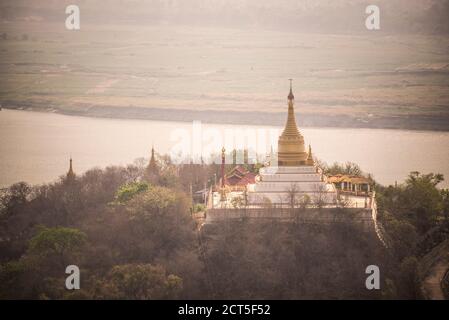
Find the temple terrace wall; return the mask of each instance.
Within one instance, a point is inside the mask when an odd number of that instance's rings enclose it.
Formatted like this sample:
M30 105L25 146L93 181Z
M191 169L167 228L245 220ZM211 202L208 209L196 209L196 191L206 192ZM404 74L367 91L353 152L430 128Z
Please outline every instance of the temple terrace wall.
M367 231L374 231L375 225L371 208L313 208L301 209L297 208L293 209L289 208L240 208L236 209L226 208L207 209L205 223L214 223L229 219L275 219L283 221L295 221L299 223L322 224L330 224L344 222L350 222L360 224L363 229Z

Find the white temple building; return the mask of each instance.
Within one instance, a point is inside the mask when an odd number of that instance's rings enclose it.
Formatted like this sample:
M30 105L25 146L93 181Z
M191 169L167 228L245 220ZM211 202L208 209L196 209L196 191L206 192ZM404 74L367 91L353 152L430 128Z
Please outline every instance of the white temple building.
M307 152L306 150L303 137L297 128L294 111L294 95L290 84L290 92L288 96L288 115L286 124L282 134L278 140L278 146L277 161L271 160L269 165L260 169L254 184L247 184L246 196L248 205L264 205L268 204L279 205L289 205L293 201L297 203L303 202L309 205L326 206L335 206L337 202L337 192L334 184L327 182L327 178L323 174L320 168L315 165L310 145Z
M324 205L335 205L337 200L337 193L333 184L325 182L321 173L317 167L304 165L305 166L283 167L279 166L277 167L273 166L261 168L254 184L247 186L247 198L249 204L267 204L267 202L272 204L287 205L292 201L292 197L295 197L294 201L298 203L302 201L311 205L315 204ZM305 197L309 198L306 201Z

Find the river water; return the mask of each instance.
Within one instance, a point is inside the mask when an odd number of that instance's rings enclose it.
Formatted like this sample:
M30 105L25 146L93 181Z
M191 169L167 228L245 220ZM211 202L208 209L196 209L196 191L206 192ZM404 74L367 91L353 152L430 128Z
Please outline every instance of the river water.
M240 130L242 126L202 124L201 128L203 136L198 137L198 124L160 121L107 119L70 116L57 114L3 109L0 113L0 186L4 187L19 181L24 181L35 184L54 181L67 171L70 156L72 157L75 172L79 174L93 167L104 167L110 165L124 165L142 157L148 158L152 145L161 154L173 152L176 147L188 145L195 153L198 148L195 142L204 138L204 134L213 132L225 135L225 131ZM403 181L410 171L442 173L449 181L449 132L394 130L372 129L311 128L304 128L300 130L308 143L312 143L314 155L327 163L351 161L359 164L364 171L372 173L376 180L384 185ZM222 141L210 139L209 147L203 149L203 154L209 151L220 152ZM277 127L259 127L249 126L244 128L261 132L272 132L282 129ZM447 181L440 186L449 187Z

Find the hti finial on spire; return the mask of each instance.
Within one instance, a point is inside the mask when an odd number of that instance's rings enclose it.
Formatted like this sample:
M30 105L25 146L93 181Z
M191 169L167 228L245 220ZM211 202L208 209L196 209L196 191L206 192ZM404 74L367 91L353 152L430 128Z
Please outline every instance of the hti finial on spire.
M288 97L289 100L293 100L294 98L294 96L292 90L292 80L294 79L288 79L290 82L290 91Z

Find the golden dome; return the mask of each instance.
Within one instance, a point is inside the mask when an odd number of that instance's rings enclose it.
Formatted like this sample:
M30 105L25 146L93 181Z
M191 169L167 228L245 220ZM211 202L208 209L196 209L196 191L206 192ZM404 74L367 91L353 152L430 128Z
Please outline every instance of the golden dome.
M297 127L295 117L293 104L294 100L294 96L292 92L292 86L290 82L290 92L288 96L288 115L286 124L282 134L281 135L278 140L278 166L295 166L306 165L308 154L305 150L304 139L300 133Z

